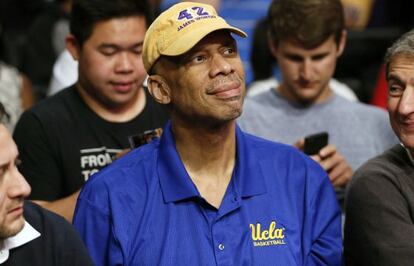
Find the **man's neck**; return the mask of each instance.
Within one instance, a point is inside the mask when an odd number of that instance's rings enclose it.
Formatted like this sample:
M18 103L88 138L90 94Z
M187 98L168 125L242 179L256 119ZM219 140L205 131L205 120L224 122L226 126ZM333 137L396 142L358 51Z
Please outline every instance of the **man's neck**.
M189 175L202 196L214 207L219 208L232 175L236 160L236 146L235 121L232 121L222 126L213 128L206 126L200 125L185 126L179 122L173 123L173 130L176 142L177 150Z
M318 104L326 102L332 97L333 93L332 89L330 87L326 87L325 89L321 91L322 92L313 99L310 99L306 101L301 99L300 99L295 95L285 86L284 87L283 83L274 89L278 92L278 93L289 101L303 106L311 106L315 104Z
M130 101L122 105L110 106L104 104L95 97L91 96L78 82L76 88L82 98L88 107L100 117L105 120L111 122L118 122L118 123L130 121L142 112L145 106L146 102L146 97L145 92L143 88L139 88L134 98Z

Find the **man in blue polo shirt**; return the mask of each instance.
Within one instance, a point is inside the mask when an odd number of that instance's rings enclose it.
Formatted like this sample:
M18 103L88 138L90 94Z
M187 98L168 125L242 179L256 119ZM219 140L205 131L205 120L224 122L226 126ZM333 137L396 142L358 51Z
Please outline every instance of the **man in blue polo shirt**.
M237 126L235 120L241 113L245 89L243 68L232 33L245 37L244 32L227 24L210 5L186 2L175 5L160 15L152 24L146 34L142 56L145 67L150 76L148 82L151 95L159 102L169 106L171 121L165 126L162 138L129 153L88 180L79 197L75 213L74 222L97 265L340 265L342 248L340 214L334 192L326 173L316 163L294 148L268 141L243 133Z

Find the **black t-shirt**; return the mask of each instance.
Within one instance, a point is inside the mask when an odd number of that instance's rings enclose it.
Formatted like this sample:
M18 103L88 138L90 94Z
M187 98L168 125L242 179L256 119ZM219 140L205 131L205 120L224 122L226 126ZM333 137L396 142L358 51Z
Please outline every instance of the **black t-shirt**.
M26 221L42 235L39 237L21 246L10 250L10 254L8 259L2 265L24 266L29 265L38 266L57 265L84 266L93 265L92 261L86 248L76 230L65 220L61 217L42 208L30 202L25 202L24 211L24 216Z
M76 89L72 86L41 102L23 114L17 124L14 133L14 138L19 150L21 162L19 169L28 181L32 188L31 198L39 200L55 200L68 196L77 191L90 176L110 163L114 160L114 156L124 149L129 148L128 137L145 131L162 127L168 118L165 107L155 102L146 91L146 105L143 111L136 117L130 121L121 123L108 122L97 115L84 103Z

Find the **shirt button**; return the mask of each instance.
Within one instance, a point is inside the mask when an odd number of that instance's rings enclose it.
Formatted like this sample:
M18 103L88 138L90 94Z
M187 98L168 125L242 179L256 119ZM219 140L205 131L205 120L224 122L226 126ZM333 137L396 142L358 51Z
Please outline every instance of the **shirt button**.
M220 243L218 246L219 250L223 251L225 247L224 244Z

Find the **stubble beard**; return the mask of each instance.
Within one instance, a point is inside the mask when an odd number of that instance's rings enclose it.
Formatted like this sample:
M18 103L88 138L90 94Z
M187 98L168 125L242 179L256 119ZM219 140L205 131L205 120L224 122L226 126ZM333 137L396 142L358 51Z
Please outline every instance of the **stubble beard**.
M23 216L21 216L18 220L20 221L14 221L12 226L4 224L0 225L0 239L5 239L14 236L20 232L24 227L25 224ZM14 223L18 223L15 225L14 227Z

